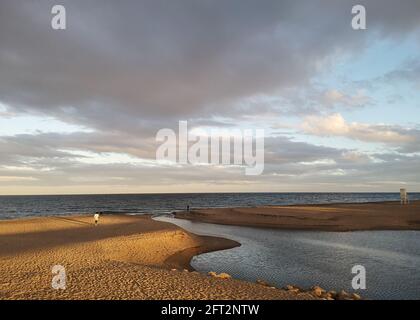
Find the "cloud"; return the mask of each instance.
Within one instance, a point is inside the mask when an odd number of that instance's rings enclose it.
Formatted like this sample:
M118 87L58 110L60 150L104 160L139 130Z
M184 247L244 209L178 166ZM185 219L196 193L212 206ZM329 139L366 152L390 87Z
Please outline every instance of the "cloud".
M418 58L413 58L406 61L399 67L385 74L381 79L389 83L392 83L396 81L402 80L406 81L411 82L415 85L420 81L420 57L416 57Z
M199 6L193 1L103 1L63 1L68 13L68 29L64 32L55 32L49 27L51 1L24 2L19 0L1 2L0 31L0 96L4 103L21 112L34 112L58 117L63 120L106 130L134 130L148 123L158 125L165 119L208 117L216 115L236 115L235 106L244 99L304 84L339 51L358 52L369 40L367 35L355 32L349 27L350 9L355 1L330 1L326 10L324 1L299 2L283 1L265 1L263 6L259 1L202 2ZM418 28L419 6L418 1L404 1L396 11L392 1L365 1L372 18L369 29L382 31L383 36L406 34Z
M407 0L396 4L392 0L332 1L315 1L247 0L216 1L176 0L102 1L62 0L67 10L67 31L55 31L50 28L51 8L55 1L46 0L34 1L0 1L0 118L34 114L90 128L90 132L54 133L39 133L0 137L0 174L3 178L1 192L8 192L13 185L31 192L53 185L63 192L76 189L83 192L91 190L136 191L158 191L160 185L177 192L188 183L190 190L208 191L210 186L220 186L220 190L247 188L251 190L276 190L282 182L291 188L304 188L345 181L350 184L366 180L378 167L372 166L376 158L358 151L317 145L284 136L269 136L266 141L266 174L249 181L240 168L156 166L139 162L89 163L89 157L103 157L107 154L127 155L138 160L154 160L156 146L154 136L159 129L176 127L179 120L188 120L196 126L234 126L255 125L260 117L275 123L278 115L305 116L343 107L348 108L368 106L371 100L365 91L346 91L334 86L310 88L320 72L327 73L335 66L336 59L342 56L360 57L371 42L390 39L397 44L411 34L419 32L420 2ZM304 132L319 136L343 136L363 141L384 143L408 153L418 151L418 131L397 126L348 123L337 113L327 118L307 118L303 126ZM367 4L369 32L356 32L350 28L351 6L358 3ZM417 168L412 158L382 160L381 167L396 171L411 182L414 178L399 170L397 166L407 164L412 169ZM416 69L406 72L410 66L400 72L391 74L388 79L415 79ZM392 179L391 173L387 172L382 179Z
M340 157L344 149L339 149L323 146L319 146L304 142L298 141L294 141L290 138L282 136L275 137L269 137L265 139L265 163L282 164L304 162L312 162L328 158L328 159Z
M359 123L349 123L338 113L326 117L312 116L306 118L301 126L304 133L320 136L340 136L352 139L368 142L376 142L388 144L395 146L400 146L415 143L419 141L420 131L415 129L405 129L397 126L381 125L375 125Z
M93 162L89 161L90 155L86 153L86 162L80 150L89 151L99 157L101 156L101 145L107 143L107 149L119 148L119 152L136 155L129 140L124 148L117 137L115 141L106 136L101 139L91 133L84 132L71 134L54 134L20 135L0 140L1 151L7 146L6 152L0 153L0 177L0 192L7 193L49 193L84 192L160 192L164 184L166 192L176 192L180 190L193 192L226 191L309 191L313 190L336 191L338 183L341 190L379 190L386 191L397 190L398 185L402 180L412 188L419 185L415 174L420 168L419 155L403 155L395 153L367 154L356 150L331 148L297 141L283 136L266 138L266 161L263 175L250 177L243 175L243 168L235 166L184 166L162 165L134 161L124 162L117 161ZM57 152L58 147L64 150Z
M353 95L349 95L339 90L334 89L324 91L321 102L327 106L332 107L337 105L341 105L345 107L361 107L366 105L371 102L371 98L367 96L363 90L359 90Z

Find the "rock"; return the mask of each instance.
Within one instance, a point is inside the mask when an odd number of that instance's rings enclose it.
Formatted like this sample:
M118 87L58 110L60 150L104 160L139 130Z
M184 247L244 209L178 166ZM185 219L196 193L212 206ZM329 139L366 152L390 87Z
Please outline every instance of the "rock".
M305 292L305 290L297 286L289 285L287 285L286 288L287 291L290 292L297 294Z
M286 285L288 286L284 287L284 291L285 290L289 292L295 293L297 294L301 292L301 289L295 286L291 285Z
M179 271L176 269L171 269L171 271Z
M335 298L336 297L332 295L331 292L328 292L322 295L324 296L328 299L330 299L334 300Z
M258 279L256 282L256 283L267 287L271 287L272 285L263 280Z
M343 290L341 290L340 293L337 294L336 299L339 300L347 300L351 298L347 292Z
M329 293L324 292L326 293L322 293L320 297L326 300L329 298L332 298L327 294Z
M186 269L182 270L185 272L189 272L190 271Z
M315 286L311 288L313 294L315 294L315 296L320 297L325 293L326 293L326 290L325 290L318 286Z
M332 290L328 291L319 286L314 286L307 290L305 290L296 286L291 285L287 285L282 289L297 294L309 294L313 296L322 300L362 300L361 296L355 293L349 293L344 290L342 290L338 293ZM260 279L256 282L264 285L266 283Z
M219 273L221 274L217 275L217 277L223 279L228 279L232 277L228 274L226 273Z
M231 276L230 275L226 273L222 273L218 274L216 272L210 271L212 272L208 272L208 275L216 278L227 279L231 278Z
M297 286L289 285L287 285L284 289L288 291L296 293L302 292L306 291L301 288Z

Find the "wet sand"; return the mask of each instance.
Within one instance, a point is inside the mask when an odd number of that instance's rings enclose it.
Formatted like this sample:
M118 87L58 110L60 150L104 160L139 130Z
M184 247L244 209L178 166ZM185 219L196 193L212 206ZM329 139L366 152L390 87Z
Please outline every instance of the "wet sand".
M193 255L204 252L235 247L238 243L231 240L213 237L197 236L169 223L152 220L150 216L103 215L98 226L94 226L92 216L79 216L51 217L0 221L0 299L314 299L311 295L304 293L298 294L253 283L232 279L219 279L192 271L189 263ZM66 271L66 290L57 290L52 288L51 283L53 278L52 269L53 265L63 265Z
M194 221L230 225L273 228L289 230L345 231L368 230L420 230L420 201L414 201L407 205L402 205L398 202L365 203L361 204L338 204L316 205L271 206L248 208L219 208L192 210L188 212L179 212L175 214L176 218L186 219Z

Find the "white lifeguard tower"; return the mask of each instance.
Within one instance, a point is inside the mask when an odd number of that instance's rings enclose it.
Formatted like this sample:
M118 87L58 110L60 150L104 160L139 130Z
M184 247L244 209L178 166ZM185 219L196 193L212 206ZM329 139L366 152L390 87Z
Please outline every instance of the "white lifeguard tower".
M408 204L409 202L408 196L407 192L405 188L401 188L400 190L400 194L401 204Z

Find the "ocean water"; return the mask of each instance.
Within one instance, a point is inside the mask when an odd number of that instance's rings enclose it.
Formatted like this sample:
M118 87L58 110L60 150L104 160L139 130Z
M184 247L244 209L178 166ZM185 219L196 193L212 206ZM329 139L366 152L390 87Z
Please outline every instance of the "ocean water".
M328 290L345 290L349 292L355 292L368 299L420 299L420 231L375 231L341 232L289 231L209 224L165 217L159 217L155 219L174 223L185 229L198 234L223 237L235 240L241 243L241 247L198 255L192 259L191 265L198 271L206 273L210 271L227 272L235 278L251 281L262 279L278 287L282 287L291 284L307 288L317 284ZM366 290L353 290L351 283L354 276L351 272L354 265L363 265L366 271Z
M119 213L140 214L149 213L157 215L185 209L187 204L194 208L219 207L245 207L250 206L304 204L366 202L389 201L399 201L399 193L206 193L196 194L149 194L93 195L65 195L37 196L0 196L0 219L5 219L35 216L62 215L68 214L89 213L100 211L111 213ZM420 193L410 193L410 199L420 199Z

